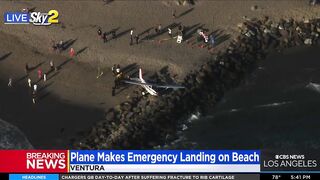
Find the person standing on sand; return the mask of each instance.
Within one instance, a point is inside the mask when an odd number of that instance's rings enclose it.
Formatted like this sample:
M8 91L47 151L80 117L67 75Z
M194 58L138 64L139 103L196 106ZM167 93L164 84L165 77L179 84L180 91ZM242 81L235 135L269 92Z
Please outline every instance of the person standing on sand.
M103 34L103 42L106 43L107 41L107 33L105 31Z
M162 29L162 25L160 23L158 26L158 33L160 33Z
M213 34L212 33L209 37L210 43L213 48L215 44L215 38Z
M114 76L116 76L116 64L114 64L111 69Z
M27 76L29 72L29 67L27 62L25 66L25 72Z
M47 76L46 73L44 73L43 78L44 82L48 81L47 80Z
M40 69L38 69L38 79L41 80L42 78L42 70Z
M33 91L32 94L32 100L33 104L36 104L37 95L36 91Z
M12 87L12 78L9 78L8 87Z
M33 87L33 91L36 92L37 92L37 84L34 84Z
M113 30L112 33L112 38L115 39L116 37L116 30Z
M63 49L64 51L63 43L62 39L57 45L57 47L60 53Z
M168 34L172 39L172 32L171 28L168 28Z
M70 48L69 54L71 59L72 58L75 56L75 50L72 48Z
M33 87L32 98L33 104L37 103L36 102L37 96L37 86L35 83Z
M53 60L50 60L49 64L50 66L50 71L53 71L54 69L54 64Z
M139 35L137 35L135 36L136 44L140 43L139 42Z
M131 29L130 34L130 45L134 44L133 43L133 29Z
M28 83L28 85L31 89L32 86L30 76L27 81Z
M101 37L102 33L101 29L99 28L97 32L98 36Z
M177 18L176 15L176 11L175 8L172 12L172 15L173 19Z

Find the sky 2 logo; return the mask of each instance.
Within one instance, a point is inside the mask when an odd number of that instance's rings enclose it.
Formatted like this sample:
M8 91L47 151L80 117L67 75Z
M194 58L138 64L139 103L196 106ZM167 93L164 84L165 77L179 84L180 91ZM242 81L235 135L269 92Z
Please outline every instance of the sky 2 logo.
M30 13L30 22L34 24L34 25L38 25L47 26L52 24L56 24L59 23L58 16L59 18L59 14L57 10L51 10L47 13L35 12Z

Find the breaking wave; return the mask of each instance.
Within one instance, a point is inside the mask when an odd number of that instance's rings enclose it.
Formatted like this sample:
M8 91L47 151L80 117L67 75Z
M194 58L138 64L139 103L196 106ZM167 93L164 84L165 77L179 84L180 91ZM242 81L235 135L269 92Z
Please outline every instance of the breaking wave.
M320 93L320 84L310 82L306 87L309 89L317 92Z
M255 106L255 108L260 108L271 107L275 107L285 105L293 103L291 101L287 101L285 102L278 102L267 104Z

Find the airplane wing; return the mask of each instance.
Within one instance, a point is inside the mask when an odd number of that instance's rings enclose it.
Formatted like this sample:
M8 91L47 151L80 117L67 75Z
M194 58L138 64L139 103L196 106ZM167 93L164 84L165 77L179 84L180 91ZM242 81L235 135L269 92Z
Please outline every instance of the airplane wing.
M123 82L130 84L138 85L142 85L143 87L143 85L155 87L162 88L166 88L177 89L181 89L185 88L184 86L176 85L163 85L148 83L144 83L136 81L128 80L124 80Z

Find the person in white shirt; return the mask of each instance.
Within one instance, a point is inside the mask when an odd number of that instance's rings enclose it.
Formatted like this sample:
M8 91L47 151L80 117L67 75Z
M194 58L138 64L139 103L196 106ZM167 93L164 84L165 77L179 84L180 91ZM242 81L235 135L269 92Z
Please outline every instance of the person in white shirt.
M44 82L48 81L47 80L47 76L46 73L44 73L43 78Z
M8 87L12 87L12 78L9 78Z
M168 34L171 38L172 36L172 31L169 27L168 29Z
M28 86L31 88L32 87L31 80L29 77L27 81L28 82Z
M33 87L34 92L37 92L37 85L35 83Z
M130 34L130 45L134 44L133 43L133 29L131 29Z

